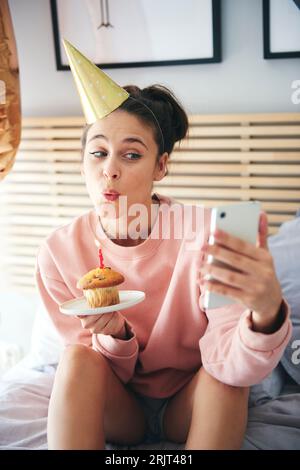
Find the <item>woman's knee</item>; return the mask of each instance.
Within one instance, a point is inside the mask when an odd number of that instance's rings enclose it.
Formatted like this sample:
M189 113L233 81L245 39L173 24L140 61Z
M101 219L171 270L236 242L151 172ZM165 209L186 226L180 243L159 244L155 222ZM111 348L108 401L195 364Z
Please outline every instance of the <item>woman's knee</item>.
M222 382L217 379L210 374L202 366L199 371L198 380L198 384L204 385L211 388L213 390L219 391L223 394L231 395L242 398L248 399L249 393L249 387L243 387L230 385Z
M101 375L101 370L103 374L108 373L108 365L106 359L99 353L95 351L91 348L87 346L80 344L74 344L66 347L63 353L59 363L58 372L62 372L68 376L73 375L82 378L86 375L92 373L96 371L98 376Z

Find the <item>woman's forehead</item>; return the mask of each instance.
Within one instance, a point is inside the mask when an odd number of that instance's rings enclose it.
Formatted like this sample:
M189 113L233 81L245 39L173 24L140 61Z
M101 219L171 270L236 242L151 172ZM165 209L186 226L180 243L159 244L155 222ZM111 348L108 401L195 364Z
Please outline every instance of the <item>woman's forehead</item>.
M103 135L108 138L117 135L134 135L139 136L149 141L154 139L153 132L150 126L146 125L143 121L134 115L129 113L125 111L116 110L105 117L95 122L90 128L87 136L87 140L89 140L95 135Z

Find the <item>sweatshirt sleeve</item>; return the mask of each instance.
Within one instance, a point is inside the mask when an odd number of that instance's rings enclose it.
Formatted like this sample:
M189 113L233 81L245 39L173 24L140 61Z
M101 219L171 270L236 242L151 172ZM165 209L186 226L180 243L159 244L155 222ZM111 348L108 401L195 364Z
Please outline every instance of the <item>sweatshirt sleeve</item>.
M41 299L55 327L62 338L64 344L66 345L80 343L91 347L92 341L91 334L88 330L84 330L81 326L80 320L75 317L67 316L61 313L59 309L59 305L74 298L74 296L60 276L51 260L51 257L46 248L42 247L39 251L37 259L36 272L36 282L38 291Z
M113 370L124 383L127 383L133 376L138 356L138 342L135 334L131 327L127 322L127 329L130 333L130 339L124 340L114 338L110 335L94 334L92 340L94 349L102 353L109 361Z
M222 308L208 310L206 314L208 318L208 328L199 343L204 369L221 382L234 386L251 386L263 380L278 364L291 335L291 323L289 319L290 310L288 305L284 299L281 306L285 317L284 322L277 331L271 334L266 334L255 332L251 329L251 313L248 309L244 311L242 305L232 304Z
M127 328L131 336L129 340L120 340L108 335L97 334L93 336L90 331L82 328L80 320L75 317L62 314L59 309L59 305L75 297L61 277L45 245L39 250L37 259L36 274L36 282L39 293L45 307L51 319L63 340L65 345L72 344L84 344L103 354L109 361L112 368L120 379L124 382L129 381L133 374L138 355L138 342L135 334L132 330L131 326L127 323Z

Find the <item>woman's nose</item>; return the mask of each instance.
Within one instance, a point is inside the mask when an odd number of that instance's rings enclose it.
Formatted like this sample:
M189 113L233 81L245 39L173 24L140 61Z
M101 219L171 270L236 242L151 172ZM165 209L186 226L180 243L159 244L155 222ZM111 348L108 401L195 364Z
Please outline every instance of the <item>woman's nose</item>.
M114 164L110 163L111 164L106 165L104 169L103 168L103 173L104 177L108 180L114 180L119 179L120 175L120 171L119 170Z

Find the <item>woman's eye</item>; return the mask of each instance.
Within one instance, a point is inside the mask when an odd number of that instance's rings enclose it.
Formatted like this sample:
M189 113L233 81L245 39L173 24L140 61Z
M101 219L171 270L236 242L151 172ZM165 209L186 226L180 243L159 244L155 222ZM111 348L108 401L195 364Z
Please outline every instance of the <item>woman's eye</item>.
M129 160L137 160L142 157L140 156L142 155L135 153L127 153L126 156Z
M97 158L102 158L102 157L107 155L107 153L105 152L100 151L96 151L94 152L89 152L89 154L90 154Z
M89 152L89 154L96 158L101 159L107 156L107 152L103 151L97 151L93 152ZM141 155L137 153L129 152L124 155L127 160L138 160L141 156Z

